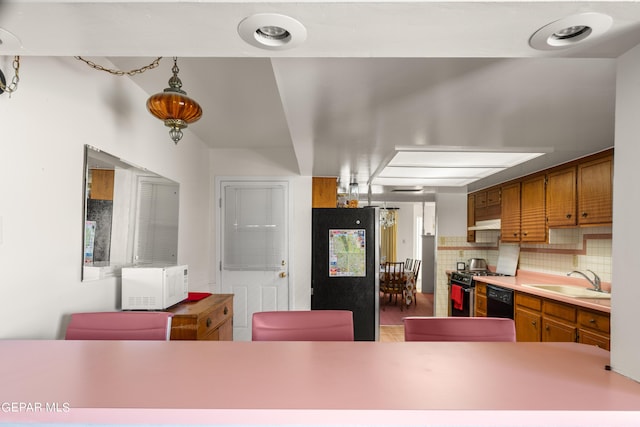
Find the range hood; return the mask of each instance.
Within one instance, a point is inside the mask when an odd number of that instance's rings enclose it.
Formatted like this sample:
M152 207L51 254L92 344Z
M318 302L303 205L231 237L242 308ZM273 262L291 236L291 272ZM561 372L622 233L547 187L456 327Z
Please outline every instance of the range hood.
M467 228L469 231L492 230L500 230L501 224L501 219L491 219L493 220L476 221L475 225Z

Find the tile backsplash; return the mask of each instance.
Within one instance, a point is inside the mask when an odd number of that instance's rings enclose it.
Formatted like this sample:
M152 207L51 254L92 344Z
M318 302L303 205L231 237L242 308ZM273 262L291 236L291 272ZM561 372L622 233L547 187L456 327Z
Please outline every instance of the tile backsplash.
M593 227L556 230L551 230L550 237L551 244L521 244L518 269L551 274L565 275L572 270L592 270L598 274L604 282L611 282L611 263L612 231L611 227ZM499 231L485 231L476 234L479 242L471 243L466 242L466 236L438 236L437 259L437 270L436 316L446 316L447 302L447 270L455 270L457 262L465 262L470 258L485 258L490 266L496 266L498 258Z

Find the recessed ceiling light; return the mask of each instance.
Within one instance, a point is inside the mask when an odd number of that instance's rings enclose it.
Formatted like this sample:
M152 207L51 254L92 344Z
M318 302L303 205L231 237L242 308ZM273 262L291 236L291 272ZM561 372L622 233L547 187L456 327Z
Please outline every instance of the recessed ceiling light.
M610 16L603 14L593 12L573 15L551 23L541 28L533 34L529 41L530 46L539 50L550 50L566 48L586 40L587 38L592 39L602 35L611 27L613 20Z
M274 13L264 13L250 16L241 21L238 27L238 32L242 39L252 45L263 49L276 50L289 49L297 46L305 40L307 35L306 28L298 21L288 16Z
M6 55L7 52L20 53L17 51L21 50L22 46L21 42L17 36L6 30L0 27L0 44L1 46Z

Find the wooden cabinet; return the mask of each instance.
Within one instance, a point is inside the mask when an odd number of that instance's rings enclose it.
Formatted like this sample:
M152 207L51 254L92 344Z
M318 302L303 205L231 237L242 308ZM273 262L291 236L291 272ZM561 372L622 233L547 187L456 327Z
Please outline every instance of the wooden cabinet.
M518 342L541 342L541 330L542 318L539 313L518 307L516 307L514 311L515 312L516 336Z
M233 295L229 294L214 294L196 302L182 302L166 310L173 313L170 340L202 340L229 341L233 340Z
M468 209L473 202L474 221L493 218L487 214L490 204L498 202L501 208L497 211L501 221L501 241L506 242L540 243L547 242L548 228L600 225L611 225L612 218L613 150L609 150L528 176L519 180L506 183L500 187L473 193L473 201L468 200ZM472 241L471 236L470 231L466 241Z
M609 350L610 339L609 332L610 315L606 313L587 309L570 304L521 292L515 292L515 316L517 341L578 342L597 346Z
M541 342L541 337L542 317L541 313L542 307L542 301L538 298L525 293L515 292L514 305L514 317L516 325L516 335L517 341L532 342Z
M578 342L588 344L594 345L610 351L610 316L591 310L580 308L578 311Z
M552 172L547 175L546 200L547 226L550 227L575 226L577 222L576 207L577 209L576 190L576 166Z
M472 227L475 223L475 195L469 193L467 203L467 227ZM476 236L475 231L471 230L467 230L467 242L475 242Z
M494 187L474 193L475 199L474 213L475 221L481 221L500 218L501 206L501 191L500 187Z
M337 178L333 177L326 178L324 177L312 177L312 208L336 208L337 204Z
M545 242L547 234L545 210L545 179L544 174L518 182L509 184L502 187L501 230L501 241L506 242Z
M521 214L520 237L520 242L545 242L547 234L545 204L545 175L539 176L523 180L521 184L521 203L520 210Z
M576 307L566 304L550 300L542 299L542 341L561 342L575 342L577 339L576 314Z
M98 169L90 169L91 177L91 181L90 198L96 200L113 200L114 184L114 170Z
M520 182L502 186L501 201L501 240L504 242L520 242L521 201L520 196L521 189Z
M486 287L485 283L476 282L475 293L475 317L487 317L487 304Z
M584 225L608 224L612 223L612 204L613 162L613 155L608 156L579 164L577 168L578 217L578 225Z

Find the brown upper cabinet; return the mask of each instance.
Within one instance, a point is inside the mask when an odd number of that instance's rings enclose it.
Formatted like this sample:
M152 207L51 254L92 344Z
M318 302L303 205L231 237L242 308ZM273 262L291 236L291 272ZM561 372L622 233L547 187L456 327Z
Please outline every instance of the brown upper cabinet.
M613 173L613 155L579 164L577 168L578 216L578 225L587 225L608 224L612 223L612 195Z
M337 208L337 178L333 177L312 177L312 208Z
M467 227L472 227L475 223L475 195L469 193L467 203ZM467 242L475 242L476 238L476 233L472 230L467 230Z
M575 226L577 222L576 207L577 209L576 190L576 166L563 169L547 174L546 204L547 218L547 223L549 227Z
M517 182L508 184L502 187L502 195L501 238L502 242L545 242L547 233L545 210L545 175L540 175Z
M547 234L545 203L545 175L539 176L523 180L521 184L521 204L520 208L521 214L521 231L520 242L545 242Z
M501 200L501 240L504 242L520 242L521 224L521 182L516 182L502 187Z
M91 169L91 185L90 198L96 200L113 200L114 186L114 170L100 169Z
M500 187L494 187L474 193L475 199L475 221L480 221L500 218L501 206L501 191Z
M613 150L611 149L509 182L505 183L500 187L473 193L475 221L497 218L501 218L501 241L538 243L547 242L548 228L602 225L610 225L612 221ZM497 217L488 206L497 200L500 206ZM472 237L469 231L467 241L475 241ZM471 224L469 211L467 225ZM468 201L468 209L472 209L472 205Z

